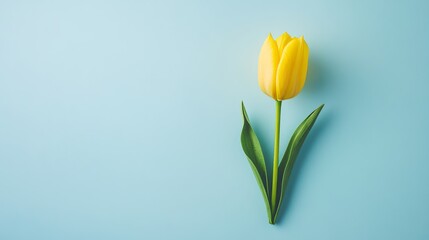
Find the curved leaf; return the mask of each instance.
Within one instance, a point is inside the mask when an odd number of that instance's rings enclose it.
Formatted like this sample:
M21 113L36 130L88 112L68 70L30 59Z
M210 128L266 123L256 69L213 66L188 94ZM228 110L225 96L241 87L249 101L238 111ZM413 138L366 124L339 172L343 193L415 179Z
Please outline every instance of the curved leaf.
M276 206L274 216L272 221L275 222L284 196L290 175L294 165L295 161L304 142L307 136L315 122L324 105L323 103L307 117L298 127L295 131L290 140L287 148L285 153L279 166L278 189L280 193L276 202Z
M242 131L241 136L241 144L244 151L248 159L256 179L263 196L265 203L269 220L272 224L272 215L270 201L269 196L269 185L266 167L265 161L261 146L257 136L251 126L245 107L242 101L242 111L244 122Z

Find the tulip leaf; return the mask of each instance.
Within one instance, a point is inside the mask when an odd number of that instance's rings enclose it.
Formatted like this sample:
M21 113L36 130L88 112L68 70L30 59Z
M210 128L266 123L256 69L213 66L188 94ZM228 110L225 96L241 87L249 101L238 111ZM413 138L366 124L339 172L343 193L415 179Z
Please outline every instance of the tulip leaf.
M262 149L259 142L258 138L251 125L243 102L242 103L242 111L244 122L242 131L241 136L241 144L249 162L263 196L265 203L269 220L271 224L272 216L269 194L269 185L265 161Z
M279 212L281 205L282 201L284 197L290 176L295 162L298 156L300 150L307 136L315 122L324 105L322 104L307 117L298 127L295 131L290 140L284 155L278 169L279 174L278 179L278 188L277 192L280 193L277 199L276 204L274 215L272 221L275 222Z

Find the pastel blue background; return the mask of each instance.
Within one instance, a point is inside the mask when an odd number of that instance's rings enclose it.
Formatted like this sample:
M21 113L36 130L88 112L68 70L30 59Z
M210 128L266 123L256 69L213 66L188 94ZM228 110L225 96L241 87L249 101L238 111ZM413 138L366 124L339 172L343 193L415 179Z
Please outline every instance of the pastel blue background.
M429 150L428 146L429 30L429 4L425 0L381 1L304 0L300 1L220 1L0 1L0 240L39 239L293 239L429 239ZM274 102L260 91L257 82L257 60L260 47L269 32L277 36L284 31L305 36L311 50L308 82L299 96L283 104L282 135L282 152L294 127L322 102L326 104L299 157L278 226L269 226L262 198L240 144L241 127L240 102L244 99L252 122L260 138L268 158L272 158L274 115Z

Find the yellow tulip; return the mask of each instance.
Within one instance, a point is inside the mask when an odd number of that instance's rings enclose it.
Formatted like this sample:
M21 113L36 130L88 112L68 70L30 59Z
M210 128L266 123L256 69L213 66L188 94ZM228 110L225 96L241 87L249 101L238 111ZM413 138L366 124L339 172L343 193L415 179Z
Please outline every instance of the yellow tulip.
M258 80L261 90L266 94L275 100L275 122L274 143L271 182L268 176L266 166L266 161L258 139L251 126L243 103L242 106L242 111L244 122L241 138L242 147L250 163L262 192L266 206L270 224L275 224L280 207L286 191L286 187L290 174L299 151L308 133L313 125L324 105L323 104L309 115L298 127L290 140L283 158L279 164L280 135L281 109L283 100L292 98L299 94L305 84L307 72L309 55L309 48L303 37L292 37L286 32L275 40L270 33L262 47L260 52L258 66Z
M262 47L260 52L258 66L258 77L259 85L262 91L269 96L278 101L293 98L301 91L305 83L308 65L309 49L307 44L302 36L298 38L292 37L286 32L275 40L270 33Z

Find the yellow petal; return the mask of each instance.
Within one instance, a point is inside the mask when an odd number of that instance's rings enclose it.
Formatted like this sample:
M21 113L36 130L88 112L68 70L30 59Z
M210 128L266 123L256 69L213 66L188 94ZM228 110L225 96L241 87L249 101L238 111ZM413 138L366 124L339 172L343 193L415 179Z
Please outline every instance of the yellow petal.
M291 98L297 95L301 90L304 85L307 71L309 50L307 45L302 37L300 38L293 38L286 46L283 51L277 72L277 100L282 100Z
M287 99L287 94L293 83L291 80L291 77L295 61L298 43L297 38L293 38L287 45L282 53L281 59L279 65L277 73L277 99L280 100Z
M285 47L292 38L287 32L285 32L280 36L276 39L276 41L278 46L279 56L282 56L282 53Z
M262 91L273 98L276 98L276 76L277 68L279 61L279 57L277 43L273 38L271 34L269 34L262 47L260 52L258 64L258 77L259 85Z
M298 95L304 86L306 79L308 66L309 56L309 48L303 37L300 38L302 51L301 52L301 66L296 68L296 74L297 84L293 94L292 97Z

